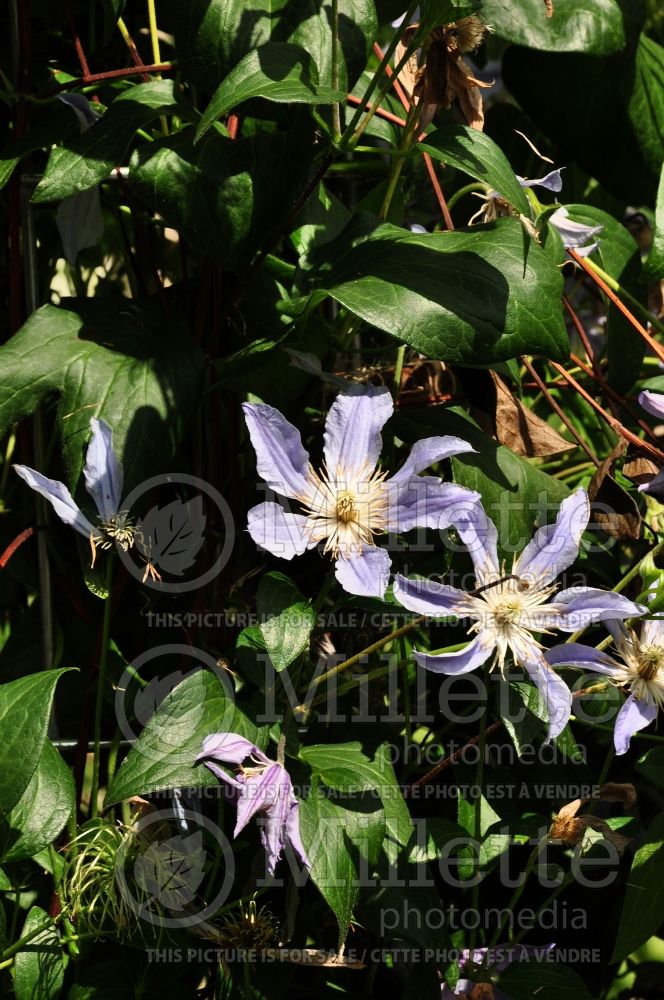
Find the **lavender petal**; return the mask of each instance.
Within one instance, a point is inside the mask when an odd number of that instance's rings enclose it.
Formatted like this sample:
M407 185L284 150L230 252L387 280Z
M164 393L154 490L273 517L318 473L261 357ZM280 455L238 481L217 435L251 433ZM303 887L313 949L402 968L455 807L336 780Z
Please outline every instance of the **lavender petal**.
M243 409L252 444L256 454L258 475L278 494L292 498L306 495L308 487L306 478L309 462L309 457L302 444L300 432L276 409L265 404L243 403Z
M531 584L545 585L550 583L576 559L582 535L588 523L590 512L588 497L585 490L579 489L561 503L558 515L554 524L542 527L535 534L531 542L524 548L514 566L514 573Z
M381 430L393 411L393 403L388 388L370 386L351 386L348 392L340 393L330 408L325 425L324 444L325 465L329 476L338 481L358 470L365 469L371 472L375 469L382 447Z
M55 512L62 522L72 527L80 534L87 538L93 534L94 528L75 503L67 487L61 482L49 479L38 472L22 465L14 465L15 472L33 489L50 502Z
M629 748L632 735L648 726L657 718L657 705L653 702L640 701L632 694L627 699L617 715L614 731L614 743L616 754L621 755L625 754Z
M86 454L86 463L83 471L86 489L92 498L102 519L109 520L119 512L124 479L122 467L117 458L113 448L113 430L105 420L93 418L90 422L92 436Z

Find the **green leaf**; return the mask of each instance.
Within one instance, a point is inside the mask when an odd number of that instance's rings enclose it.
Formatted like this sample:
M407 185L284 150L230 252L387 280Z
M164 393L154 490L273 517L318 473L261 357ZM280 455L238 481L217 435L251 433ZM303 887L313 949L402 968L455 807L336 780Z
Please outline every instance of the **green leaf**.
M450 856L467 856L468 852L472 853L467 844L468 838L468 831L454 821L440 817L428 817L418 821L417 828L424 830L424 837L418 836L418 841L412 848L409 854L409 862L417 864L439 860L446 845L453 840L463 841ZM471 863L469 875L460 877L469 877L472 873L472 867Z
M345 793L361 791L379 790L384 783L384 769L379 762L375 763L365 755L359 742L311 745L301 749L300 758L305 761L327 786Z
M302 595L292 581L280 573L268 573L263 576L260 582L257 595L257 609L260 621L260 631L268 653L276 671L284 670L301 655L308 646L310 636L316 622L316 614L310 603L305 601Z
M56 684L66 669L44 671L26 676L0 686L0 730L3 736L0 746L0 817L10 812L19 801L26 790L39 763L45 741L50 712Z
M524 264L524 233L517 219L501 219L490 225L436 234L412 234L389 224L381 225L362 238L344 230L338 238L324 247L325 261L312 275L316 284L353 313L429 357L453 363L485 366L522 354L543 354L552 359L565 360L570 348L561 310L562 276L541 248L532 242Z
M462 409L438 407L412 411L407 418L399 414L395 419L398 435L408 443L431 435L450 434L465 439L475 448L476 452L452 459L454 478L457 483L479 492L488 515L494 520L498 529L500 549L510 565L512 558L532 536L535 519L543 515L550 519L556 507L571 492L564 484L543 472L527 460L518 456L505 446L497 445L495 441L479 429Z
M178 0L170 0L170 21L175 38L177 57L186 79L206 92L213 92L247 53L272 40L293 43L310 54L318 68L320 81L329 85L332 81L332 0L289 0L190 0L184 5ZM376 37L378 25L373 0L339 0L339 87L348 91L365 67L370 49Z
M664 165L661 172L657 195L655 214L655 224L652 245L644 264L644 279L650 282L658 281L664 277Z
M530 961L514 961L501 973L498 983L498 989L514 1000L559 1000L562 995L571 1000L592 1000L592 996L581 978L574 971L559 963L534 960ZM544 946L542 952L543 960L546 953Z
M423 0L420 7L419 23L434 27L444 25L476 13L482 6L483 0ZM403 3L399 12L403 12Z
M93 187L108 176L113 168L121 165L136 131L165 112L177 112L182 118L192 118L192 110L178 91L173 80L155 80L151 83L138 83L115 99L103 118L81 135L76 136L52 151L42 178L32 197L33 202L57 201Z
M385 831L385 815L376 799L372 797L347 800L337 797L333 800L326 797L314 779L310 796L300 803L299 817L301 838L311 864L310 877L334 913L339 926L338 947L344 943L353 912L359 896L361 873L366 877L377 860Z
M664 788L664 747L655 747L647 752L636 764L636 770L659 788Z
M259 730L233 702L230 682L222 683L220 677L208 670L198 669L191 673L164 698L119 769L107 792L105 806L133 796L176 787L211 787L219 781L204 765L194 763L206 736L219 732L231 732L239 734L260 747L266 746L267 729Z
M125 492L160 470L172 458L198 396L201 360L198 350L186 335L173 300L166 297L167 313L158 301L120 299L112 311L106 299L66 300L68 309L47 305L33 313L21 329L0 349L0 361L5 389L0 406L0 434L5 434L14 423L33 412L50 393L59 393L57 417L70 486L74 487L82 470L84 447L90 435L90 417L99 415L114 428L114 448L125 469Z
M62 952L57 931L51 921L51 925L47 927L30 941L16 956L14 968L14 987L16 1000L58 1000L64 979L64 968ZM25 936L50 919L45 911L38 906L33 906L28 914L20 936Z
M555 0L553 17L546 18L543 0L519 0L518 5L506 0L482 0L482 18L494 28L497 35L509 41L543 51L568 52L587 52L596 56L603 55L623 49L627 41L624 23L625 19L622 4L615 0Z
M261 97L278 103L326 104L345 100L345 91L320 85L317 67L308 52L296 45L284 42L268 42L245 55L215 91L204 113L196 131L196 141L201 139L213 123L241 103L252 98Z
M186 119L192 117L192 111L180 94L174 82L168 79L135 85L118 96L103 117L89 129L52 151L43 176L31 200L38 203L63 199L77 192L87 190L106 178L114 167L122 164L129 145L137 130L165 112L176 112Z
M600 264L604 270L632 295L645 306L646 298L644 286L640 281L641 271L641 260L639 248L634 238L624 226L609 214L597 208L580 204L566 205L573 220L589 225L603 225L603 231L598 234ZM607 339L608 381L619 393L627 393L639 376L645 351L645 342L636 333L631 323L611 301L607 301L607 318L606 333Z
M652 935L656 934L664 919L664 894L660 891L664 877L664 814L659 813L648 828L645 839L635 854L627 882L626 893L611 962L620 962L642 946Z
M0 826L0 852L3 862L16 861L32 857L53 842L64 827L75 805L75 788L72 774L49 739L46 739L37 766L23 795Z
M508 160L497 144L484 133L466 126L458 125L443 128L427 136L426 140L419 143L419 148L428 153L433 157L466 173L498 193L521 213L530 218L529 203L524 191L519 184Z
M233 141L221 135L215 127L201 144L193 145L193 132L189 130L138 148L131 159L129 179L132 189L172 227L178 229L196 251L213 257L228 269L240 270L249 263L269 232L289 217L293 202L303 187L311 159L311 133L309 129L258 135Z

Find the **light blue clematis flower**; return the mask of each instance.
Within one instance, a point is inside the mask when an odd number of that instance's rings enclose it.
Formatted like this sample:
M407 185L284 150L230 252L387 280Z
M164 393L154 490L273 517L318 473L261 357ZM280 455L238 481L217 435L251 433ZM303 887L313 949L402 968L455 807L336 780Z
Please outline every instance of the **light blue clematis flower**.
M429 670L449 675L462 675L475 669L493 656L502 673L508 651L512 653L514 662L524 668L548 705L550 740L565 728L571 713L571 692L565 683L547 664L542 646L532 633L571 632L601 620L625 618L643 614L648 610L617 594L590 587L571 587L556 594L555 578L577 558L582 534L589 520L590 510L586 492L580 489L562 502L555 524L541 527L515 560L509 580L501 572L497 552L497 530L479 503L454 524L473 561L477 586L483 590L475 597L453 587L426 580L412 580L397 574L393 594L403 606L416 613L439 617L453 616L475 620L469 631L474 639L461 651L436 655L415 652L416 663Z
M416 442L401 469L391 477L377 465L382 445L381 429L393 412L392 397L386 387L356 386L338 395L327 416L324 439L324 461L320 472L313 469L298 430L276 409L264 404L244 404L244 414L257 458L257 472L276 494L298 501L305 513L288 513L278 503L266 502L254 507L248 514L248 531L256 544L277 556L288 560L321 543L336 561L336 579L349 594L383 597L389 578L391 562L388 552L374 544L374 535L386 532L406 532L417 526L439 529L449 527L457 514L470 507L479 499L479 494L453 484L443 484L438 477L422 477L417 474L444 458L475 450L464 440L448 436L427 438Z
M114 452L112 442L112 428L102 419L92 418L90 424L92 435L87 451L84 475L86 490L92 498L98 511L98 523L94 526L80 509L63 483L47 478L40 473L24 465L14 465L15 472L33 489L49 501L60 520L88 539L92 550L92 563L94 564L97 545L106 550L115 544L126 551L133 545L135 530L128 517L128 512L120 509L123 484L123 469Z
M621 755L627 752L632 736L655 721L659 709L664 706L664 620L653 618L642 621L639 635L620 621L605 621L606 626L611 633L622 662L605 652L577 643L562 644L547 651L546 657L549 664L570 666L607 675L615 686L627 688L629 695L617 715L614 730L614 743L616 754Z
M272 760L250 741L235 732L209 735L203 742L203 748L196 761L202 761L218 778L238 791L237 814L234 837L244 828L253 816L260 814L264 819L260 832L262 844L266 852L268 872L273 875L286 843L289 842L302 864L311 867L301 840L299 826L299 803L294 793L290 777L283 764ZM238 765L238 776L233 776L216 762ZM243 767L248 758L252 763Z

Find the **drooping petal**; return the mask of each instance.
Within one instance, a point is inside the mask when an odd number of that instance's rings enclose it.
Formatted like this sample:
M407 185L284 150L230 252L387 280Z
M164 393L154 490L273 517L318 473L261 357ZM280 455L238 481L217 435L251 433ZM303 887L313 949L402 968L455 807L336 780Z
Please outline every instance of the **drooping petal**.
M246 778L243 791L238 800L236 823L234 831L235 838L256 813L273 807L278 801L282 791L284 776L289 780L284 768L276 762L268 766L260 773Z
M517 175L517 180L522 188L542 187L554 192L561 191L563 184L561 173L562 168L558 168L553 170L541 178L527 180Z
M105 420L93 418L90 422L92 436L86 454L86 463L83 471L86 489L92 498L102 518L108 520L119 512L123 485L123 470L113 449L113 430Z
M531 584L536 583L542 586L550 583L576 559L582 535L588 523L590 512L588 497L585 490L579 489L561 503L558 515L554 524L546 525L538 530L531 541L524 549L514 565L514 573Z
M548 221L557 229L560 234L565 248L574 248L579 255L586 256L598 246L595 242L590 246L584 246L588 240L602 231L604 227L600 225L596 226L588 226L570 219L567 208L561 207L549 216Z
M437 617L459 616L463 613L466 596L464 592L454 587L442 584L429 580L407 578L397 573L393 587L394 598L403 606L414 613Z
M307 516L286 512L279 504L272 502L264 502L251 509L248 513L247 525L250 536L257 545L278 557L289 560L295 556L303 554L307 549L313 547L316 543L306 531L308 520Z
M253 743L238 734L232 733L219 733L210 735L204 739L201 751L196 758L197 761L210 757L228 763L239 764L249 756L253 756L266 762L270 760Z
M330 408L326 421L324 439L324 458L328 475L338 482L343 480L345 476L351 476L354 470L367 469L372 472L378 461L382 447L381 430L393 411L393 401L387 387L365 386L351 386L347 392L339 394Z
M230 774L220 765L213 760L206 760L200 755L195 759L203 761L205 765L218 779L228 784L234 788L240 790L244 789L245 783L244 777L238 778Z
M475 571L476 581L479 586L495 580L500 576L500 571L497 550L497 529L486 513L481 503L477 502L455 520L455 526L461 539L466 546L471 557Z
M547 740L552 740L560 734L567 724L571 715L572 703L572 693L560 676L549 667L540 650L529 643L524 643L519 657L519 661L529 675L547 706L549 725Z
M274 877L277 864L282 855L286 840L285 818L271 811L260 821L260 832L261 842L266 854L266 867L269 874Z
M93 526L79 509L66 486L61 482L49 479L38 472L22 465L14 465L15 472L33 489L49 501L60 520L72 527L88 539L94 531Z
M611 656L606 653L580 643L563 643L545 651L545 657L548 663L552 666L564 665L600 673L611 676L625 671Z
M617 715L614 730L614 743L616 754L621 755L627 752L633 734L645 728L655 720L657 715L657 707L655 703L637 699L632 693L627 699Z
M660 393L656 393L649 390L643 390L638 397L638 402L645 411L654 416L664 420L664 394Z
M386 531L406 532L416 527L425 527L437 530L444 530L453 524L475 505L479 498L479 494L452 483L442 483L438 478L413 476L410 480L394 483L393 480L385 484L389 499L386 524Z
M102 117L99 113L95 111L86 97L80 93L72 92L58 94L58 99L71 108L78 120L81 133L86 131Z
M299 858L302 864L310 867L311 865L301 839L299 820L299 804L293 795L294 800L291 805L286 822L286 835L294 851Z
M300 432L274 407L264 404L243 403L243 409L252 444L256 454L258 475L278 494L291 498L304 496L307 491L306 473L309 465L309 457L302 444Z
M476 638L463 649L459 651L440 654L431 654L415 652L414 656L418 665L432 672L455 676L468 673L485 663L496 647L493 637L487 632L480 631Z
M440 436L419 440L413 446L409 455L403 465L389 481L392 483L408 481L412 477L428 468L433 464L455 455L475 451L469 443L457 437L451 436Z
M647 607L633 602L621 595L611 591L605 591L598 588L582 587L573 587L562 591L553 598L552 605L559 609L559 613L549 619L548 625L567 632L574 632L587 626L601 621L637 617L648 613Z
M391 561L388 550L374 546L366 546L361 554L350 558L337 557L335 564L335 575L337 580L347 593L356 595L383 598L389 581L391 565Z

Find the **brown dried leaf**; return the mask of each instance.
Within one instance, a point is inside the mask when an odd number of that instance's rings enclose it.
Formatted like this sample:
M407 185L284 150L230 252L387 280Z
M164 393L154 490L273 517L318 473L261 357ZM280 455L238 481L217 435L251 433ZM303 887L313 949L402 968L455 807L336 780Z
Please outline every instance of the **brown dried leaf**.
M553 17L554 11L553 0L544 0L546 11L546 17L549 18Z
M648 482L660 471L659 466L651 460L644 458L636 458L624 464L622 469L623 475L630 479L638 485Z
M635 805L637 798L636 790L633 784L629 783L620 783L608 782L601 786L599 790L599 799L604 801L621 802L626 808L630 808Z
M641 516L635 501L613 478L611 474L616 461L626 450L625 442L621 441L597 469L588 487L589 500L601 506L593 511L594 522L612 537L620 538L639 539L641 530Z
M496 410L495 417L496 435L499 442L511 448L516 454L526 457L540 457L556 454L575 446L565 439L547 423L522 404L512 393L505 383L494 372L490 372L496 393Z
M417 95L423 72L423 68L418 65L418 52L414 52L409 58L398 74L398 81L412 102ZM405 29L397 45L395 52L395 66L400 63L410 43L413 36L419 25L413 24Z

